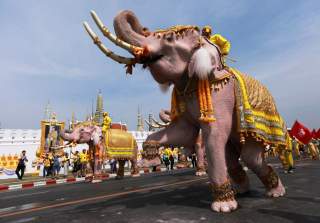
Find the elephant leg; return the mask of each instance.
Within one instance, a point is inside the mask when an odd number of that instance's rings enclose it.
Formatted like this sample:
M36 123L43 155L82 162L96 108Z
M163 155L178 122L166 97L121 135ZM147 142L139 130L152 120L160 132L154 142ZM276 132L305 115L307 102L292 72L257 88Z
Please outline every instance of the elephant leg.
M257 175L262 182L266 188L266 195L272 197L279 197L285 195L285 189L281 182L280 178L278 176L271 166L266 163L263 153L264 153L264 149L262 145L258 143L253 140L247 140L246 144L243 147L241 153L241 157L247 166L249 168Z
M246 192L249 191L250 184L249 183L249 179L246 172L243 168L239 161L240 155L240 145L238 145L238 146L234 144L229 140L227 144L226 153L227 166L229 175L232 181L233 186L236 192L241 194Z
M130 160L131 164L131 175L134 177L141 175L139 173L139 169L137 164L137 160L138 159L134 158Z
M119 160L118 159L119 167L117 171L117 179L122 179L124 176L124 170L125 162L127 161L123 160Z
M144 143L143 146L146 153L147 160L144 158L144 166L160 166L161 162L158 153L159 153L158 148L162 146L181 146L188 147L193 146L196 140L197 134L198 136L199 129L189 122L182 116L176 120L171 123L168 127L152 134L148 136L148 137ZM150 156L148 151L152 151L151 155ZM155 147L157 151L153 151L154 149Z
M213 194L214 200L211 206L212 210L218 212L229 212L233 210L237 209L238 205L235 199L234 193L231 182L229 178L227 170L226 157L226 148L227 142L231 132L232 118L224 116L226 118L219 118L213 123L211 123L207 126L203 126L202 131L205 143L206 154L208 165L208 174Z
M195 145L195 150L197 159L196 166L197 167L196 174L198 176L202 176L208 174L206 173L205 156L205 147L203 141L202 143L202 138L199 134L197 142Z

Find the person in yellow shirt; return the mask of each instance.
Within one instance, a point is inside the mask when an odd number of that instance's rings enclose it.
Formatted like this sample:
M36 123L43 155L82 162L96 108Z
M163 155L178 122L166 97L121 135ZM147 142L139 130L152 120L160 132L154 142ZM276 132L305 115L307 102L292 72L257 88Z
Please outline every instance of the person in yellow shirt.
M79 155L81 167L81 173L82 177L85 177L86 175L87 169L88 159L88 155L86 149L83 149L81 153Z
M224 37L221 35L220 34L216 34L212 35L212 28L209 26L205 26L202 30L202 36L206 37L211 42L219 47L219 49L222 55L223 63L224 61L226 56L229 54L231 46L230 42Z
M109 115L108 112L104 112L103 115L103 122L102 131L103 133L107 132L107 131L110 127L112 120Z
M49 155L50 154L46 153L44 158L43 159L43 176L45 179L48 175L50 170L51 165L51 161L49 157Z
M170 161L169 158L171 154L171 152L170 148L166 148L163 152L163 154L162 158L167 170L169 170Z

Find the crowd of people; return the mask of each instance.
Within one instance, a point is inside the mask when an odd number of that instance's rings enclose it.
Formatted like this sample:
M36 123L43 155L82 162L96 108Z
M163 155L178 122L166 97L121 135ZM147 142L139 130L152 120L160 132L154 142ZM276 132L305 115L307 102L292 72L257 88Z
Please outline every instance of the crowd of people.
M58 178L60 174L61 168L63 171L63 176L67 178L70 164L70 159L68 153L64 153L61 155L55 152L47 152L49 153L45 153L43 157L41 162L43 167L42 176L45 178L52 176L50 177L54 178Z
M179 149L178 148L174 148L166 147L168 148L164 148L160 151L161 161L166 167L167 170L173 170L174 164L182 160L181 159L182 154L181 154ZM196 168L197 164L197 160L195 152L188 157L186 157L186 160L191 162L192 166L192 168Z

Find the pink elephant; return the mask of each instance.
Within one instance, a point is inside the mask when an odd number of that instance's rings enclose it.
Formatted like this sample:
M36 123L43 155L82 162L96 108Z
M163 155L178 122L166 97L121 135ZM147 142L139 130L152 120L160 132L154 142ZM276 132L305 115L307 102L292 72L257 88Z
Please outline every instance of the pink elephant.
M78 124L70 131L65 130L60 133L60 137L64 140L69 142L73 142L78 144L87 143L89 146L89 153L91 157L90 161L90 165L93 171L94 177L99 179L101 175L102 165L104 160L108 158L109 159L116 158L114 159L118 160L119 166L117 173L117 179L122 179L124 175L124 167L126 160L130 160L132 165L131 166L131 175L135 176L139 175L139 172L137 164L137 146L136 142L131 134L121 130L116 129L116 130L111 129L108 131L115 131L118 133L113 135L114 138L117 135L121 135L122 140L124 138L132 137L133 143L134 148L128 148L132 150L132 156L125 158L119 159L115 157L107 157L108 147L106 144L105 138L107 133L103 133L101 127L93 124L89 124L81 125L83 124ZM117 147L117 144L112 146Z
M265 186L267 195L271 197L277 197L285 195L285 189L276 173L271 166L267 165L263 155L266 143L275 144L285 146L285 141L287 137L281 117L277 114L272 97L260 83L244 76L239 77L238 73L224 64L219 48L201 35L199 28L195 26L177 26L164 30L160 30L153 32L142 26L132 11L122 11L114 18L114 27L116 36L110 33L96 14L91 12L93 19L105 36L117 45L129 51L135 57L131 58L122 57L113 53L104 46L98 37L86 22L84 25L88 33L104 54L114 60L127 65L127 72L131 73L134 64L139 63L149 70L156 82L162 85L173 85L175 95L172 100L173 108L179 111L179 115L173 119L167 127L148 136L144 144L145 156L152 162L158 162L157 149L162 146L175 145L190 148L196 143L201 129L208 165L208 175L213 195L212 210L219 212L229 212L238 208L238 204L235 198L234 185L241 193L249 190L249 183L247 175L239 162L239 158L257 175ZM202 81L208 81L202 83L209 83L210 92L207 92L205 100L213 102L213 114L215 119L202 119L203 98L197 94L203 85L198 85ZM246 100L253 100L251 94L244 97L238 97L246 87L242 85L244 79L252 82L250 91L258 94L257 106L252 107ZM280 133L276 136L262 135L255 123L259 121L263 124L267 123L267 127L278 128ZM265 117L264 112L270 111L274 111L274 119L263 119ZM260 112L250 113L251 109L261 109ZM257 116L262 113L263 118ZM278 123L272 123L275 119ZM265 107L260 105L266 103Z

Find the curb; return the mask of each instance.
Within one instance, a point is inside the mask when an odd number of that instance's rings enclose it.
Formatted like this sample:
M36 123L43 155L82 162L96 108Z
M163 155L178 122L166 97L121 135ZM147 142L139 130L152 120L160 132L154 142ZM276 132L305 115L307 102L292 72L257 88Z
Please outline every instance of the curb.
M55 185L62 184L67 184L84 182L88 182L92 180L92 176L90 177L80 177L76 178L72 177L61 179L50 179L31 182L27 182L19 184L15 183L10 185L0 185L0 192L11 190L27 189L39 187ZM116 178L116 174L104 174L103 176L102 174L100 180L103 181L110 179ZM140 176L146 174L152 173L153 172L146 168L147 169L140 170L139 172ZM166 168L162 168L156 171L157 172L164 172L168 170ZM126 177L132 177L130 172L125 172L124 175ZM178 168L174 167L174 170L179 169L188 169L186 168Z

